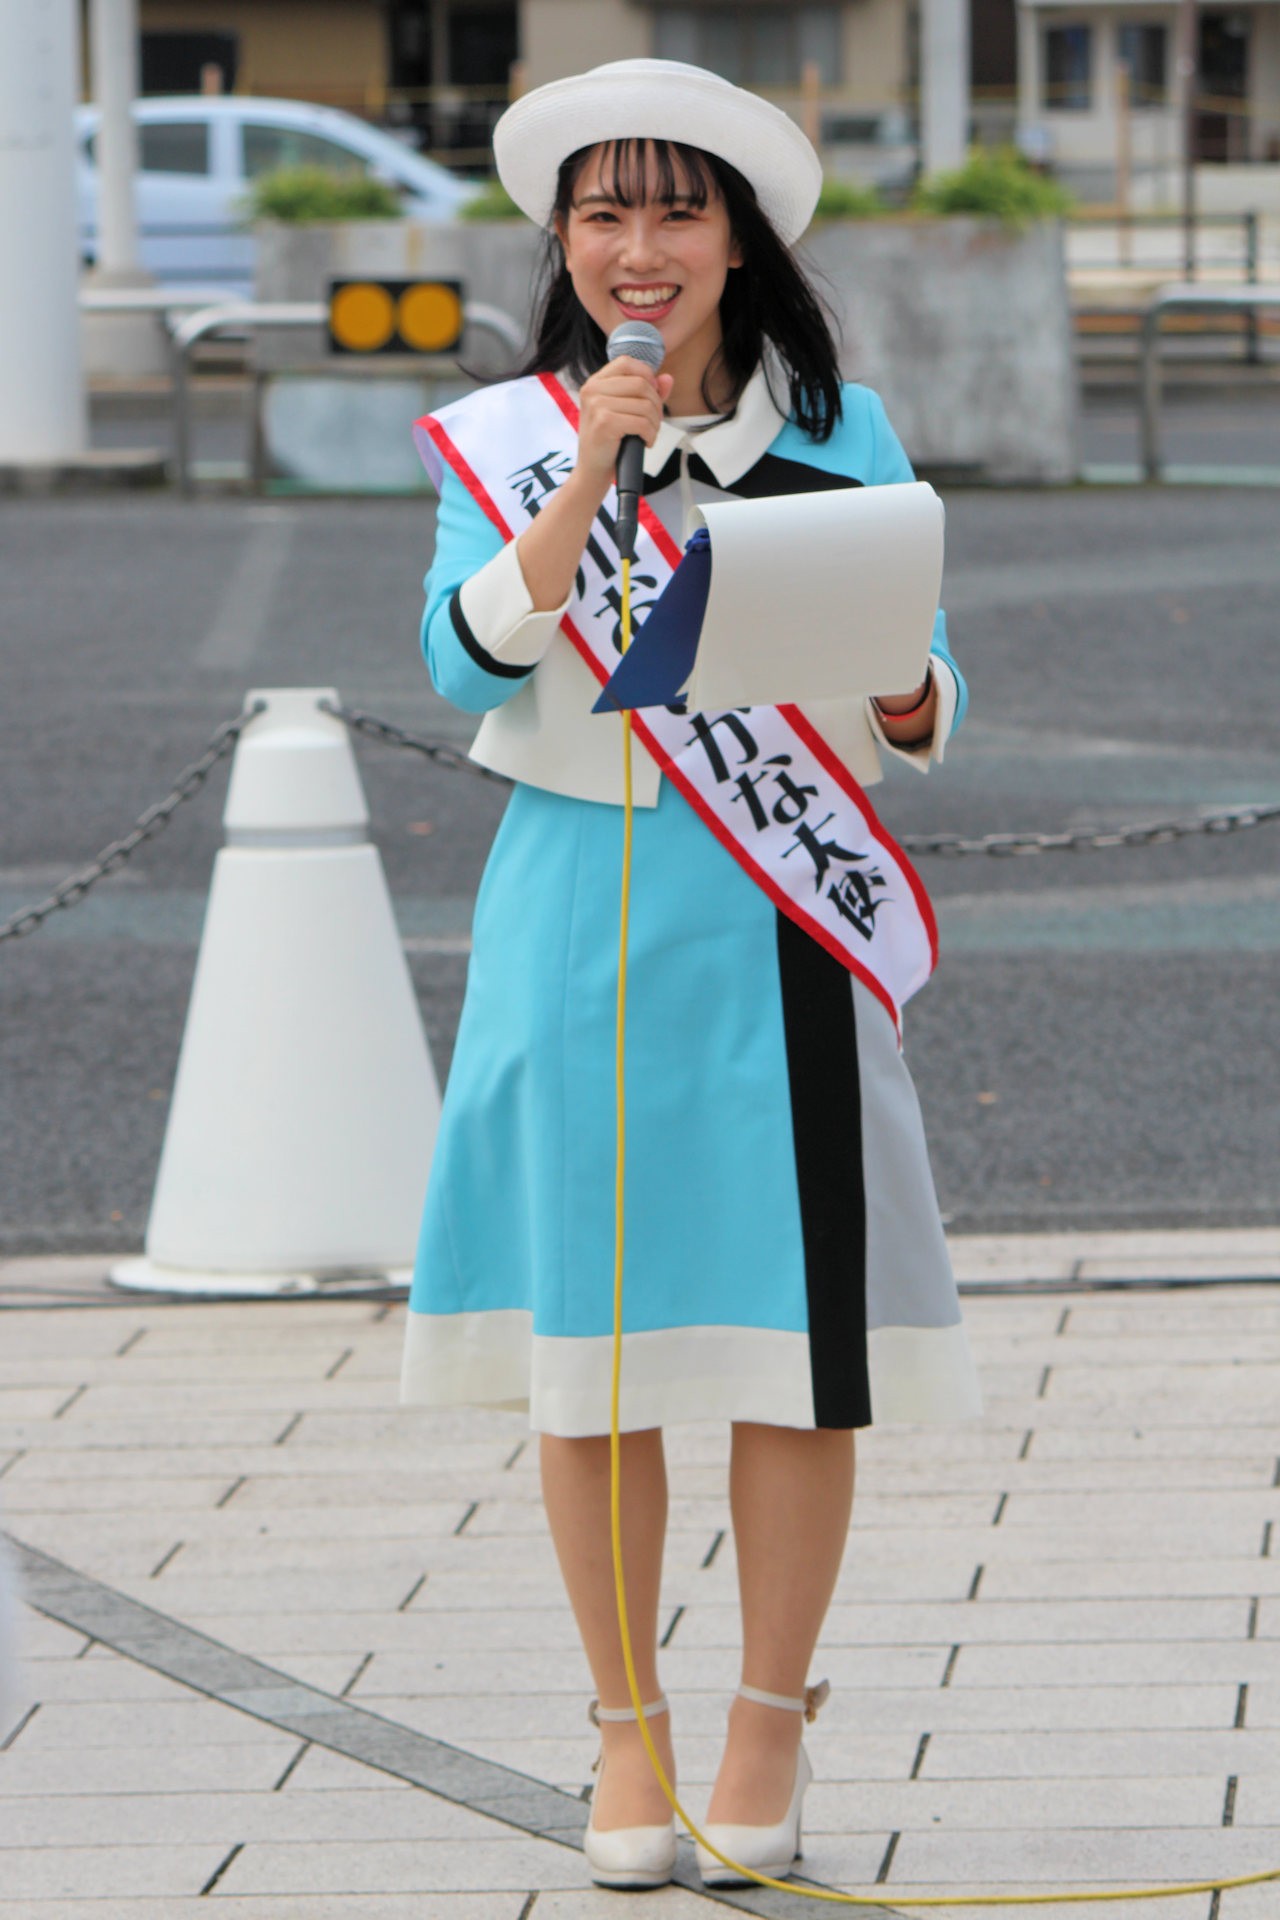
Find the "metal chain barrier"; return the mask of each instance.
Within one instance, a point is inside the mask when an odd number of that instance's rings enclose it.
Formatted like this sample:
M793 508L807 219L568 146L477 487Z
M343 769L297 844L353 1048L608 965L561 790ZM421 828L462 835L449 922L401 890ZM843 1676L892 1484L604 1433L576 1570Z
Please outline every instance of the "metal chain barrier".
M896 840L909 853L922 856L990 855L1000 857L1059 851L1102 850L1125 846L1155 845L1201 834L1227 834L1280 817L1280 804L1265 806L1244 806L1193 820L1140 823L1128 827L1056 833L992 834L976 838L953 835L900 835ZM465 753L452 746L418 737L393 724L333 702L323 701L320 707L345 723L355 732L418 752L453 770L465 771L509 786L509 779L469 759Z
M0 923L0 942L32 933L54 914L81 901L98 881L123 866L138 848L163 830L179 807L199 793L214 766L232 750L245 728L266 705L259 701L217 730L202 756L180 772L167 796L144 811L127 834L106 846L89 866L69 876L43 901Z
M415 751L448 770L464 772L507 786L513 784L508 778L470 759L466 752L449 743L429 740L412 734L395 724L338 703L322 699L319 708L340 720L354 733L378 740L383 743Z
M975 838L956 835L901 835L897 841L907 853L922 857L977 855L1012 857L1063 851L1075 852L1163 844L1194 836L1230 834L1280 818L1280 804L1232 808L1199 818L1135 824L1127 827L1053 833L991 834ZM66 878L47 898L0 923L0 942L32 933L57 912L80 902L98 881L122 867L139 847L162 831L179 807L200 792L214 766L231 752L242 733L266 704L260 701L217 729L203 755L179 773L169 794L142 813L128 833L104 848L90 865ZM358 735L418 753L445 770L466 773L507 787L513 782L474 761L456 744L421 737L378 717L326 700L318 705Z
M976 838L951 835L899 835L899 842L908 853L924 856L953 856L975 854L1014 856L1062 851L1106 850L1121 847L1159 845L1198 835L1225 835L1280 818L1280 804L1260 806L1245 806L1190 820L1137 823L1129 827L1054 833L992 834Z

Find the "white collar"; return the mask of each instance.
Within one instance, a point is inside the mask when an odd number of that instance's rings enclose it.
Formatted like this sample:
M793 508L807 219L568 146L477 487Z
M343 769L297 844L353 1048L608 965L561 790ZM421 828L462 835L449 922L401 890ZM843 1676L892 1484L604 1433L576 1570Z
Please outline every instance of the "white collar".
M677 450L694 451L710 470L719 486L726 489L754 466L770 446L787 420L774 403L762 365L752 374L733 413L715 425L690 430L664 419L653 447L646 449L643 469L650 477L660 473Z

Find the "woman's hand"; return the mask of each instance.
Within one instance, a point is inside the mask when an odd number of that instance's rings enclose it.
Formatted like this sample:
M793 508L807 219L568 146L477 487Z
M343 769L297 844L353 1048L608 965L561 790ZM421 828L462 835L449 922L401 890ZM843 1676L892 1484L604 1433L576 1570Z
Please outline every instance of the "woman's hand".
M580 415L577 463L570 475L517 540L521 569L535 609L548 611L560 605L571 589L596 514L614 480L619 446L625 436L635 434L647 447L654 443L661 423L663 403L673 384L672 375L657 374L638 360L623 357L606 365L584 383L579 397Z
M613 482L620 443L628 434L640 438L647 447L654 445L663 416L663 404L674 383L672 376L655 372L642 362L626 355L606 364L583 384L579 397L580 415L577 472L599 489L597 507Z

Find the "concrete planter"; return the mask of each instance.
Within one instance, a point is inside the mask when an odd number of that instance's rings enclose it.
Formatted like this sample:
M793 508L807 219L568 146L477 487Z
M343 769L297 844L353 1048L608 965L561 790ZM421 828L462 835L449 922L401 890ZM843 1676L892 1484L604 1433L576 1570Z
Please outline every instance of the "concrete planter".
M254 346L254 366L262 377L259 428L264 476L270 481L333 492L425 492L430 486L408 431L411 421L473 385L449 365L378 356L368 361L330 355L322 326L262 332ZM264 222L257 226L256 298L263 301L322 300L331 279L353 277L403 279L435 277L460 281L467 299L494 305L526 325L538 236L526 223L487 228L393 220L303 224ZM460 358L471 370L495 374L505 371L511 356L490 333L465 336Z
M1076 380L1061 226L1049 221L1015 231L994 220L958 216L823 222L809 234L803 250L843 324L843 371L879 390L912 460L926 473L1000 483L1070 482L1078 473ZM540 236L525 222L487 222L429 226L394 220L295 227L268 223L258 228L258 296L277 300L318 298L329 277L438 275L461 280L469 298L492 303L526 323ZM263 336L257 355L261 369L319 367L326 359L319 330ZM467 363L488 366L479 343Z
M262 302L322 299L330 279L351 277L392 278L441 278L461 281L467 298L496 306L526 324L539 235L527 223L443 224L393 220L295 224L263 221L254 228L257 245L256 298ZM256 363L262 370L324 363L328 357L321 329L293 329L261 335ZM500 365L491 342L476 340L480 366ZM472 361L471 343L464 343L464 359Z
M1077 382L1060 222L1040 222L1018 231L992 219L956 217L828 222L815 229L806 242L806 257L817 268L844 326L844 372L878 390L910 457L923 470L1003 483L1070 482L1077 475Z

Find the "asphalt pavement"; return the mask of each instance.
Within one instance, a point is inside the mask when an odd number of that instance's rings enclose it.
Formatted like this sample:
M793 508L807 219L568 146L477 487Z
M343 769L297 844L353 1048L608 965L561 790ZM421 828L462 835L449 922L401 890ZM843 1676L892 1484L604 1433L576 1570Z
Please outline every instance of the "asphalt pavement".
M954 1231L1275 1223L1280 1214L1275 1091L1280 825L1149 848L1000 860L987 856L920 863L940 908L944 962L907 1014L907 1048L924 1104L943 1207ZM124 496L8 502L0 510L4 702L0 717L0 918L37 897L125 829L257 685L333 685L350 702L437 737L465 740L472 724L433 695L417 652L421 578L432 552L432 510L425 501L203 500ZM893 832L1050 830L1202 816L1219 808L1277 800L1275 598L1280 579L1274 490L1100 488L950 494L945 599L974 704L944 766L923 779L898 771L874 797ZM131 1250L142 1241L219 825L222 770L120 874L30 938L0 944L0 1251ZM438 1068L446 1071L463 988L471 900L504 798L500 788L364 742L358 759Z

